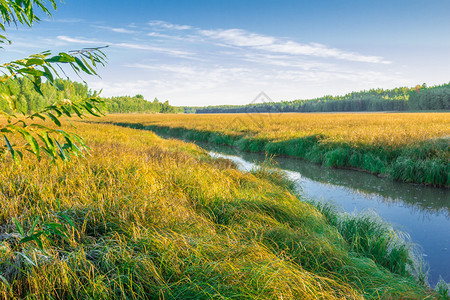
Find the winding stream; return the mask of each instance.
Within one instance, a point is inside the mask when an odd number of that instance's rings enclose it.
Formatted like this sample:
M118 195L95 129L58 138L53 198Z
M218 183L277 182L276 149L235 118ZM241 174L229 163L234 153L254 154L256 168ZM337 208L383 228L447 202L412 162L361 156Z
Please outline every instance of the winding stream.
M381 178L366 173L347 170L326 168L300 160L291 158L279 157L274 159L280 169L284 170L290 178L294 180L299 191L304 197L333 203L347 212L357 212L369 210L373 210L396 229L406 233L422 252L423 260L429 267L428 280L433 287L441 276L446 282L450 282L450 190L396 182L389 179ZM236 163L241 170L248 171L255 167L255 163L263 162L265 158L264 154L246 153L240 152L230 147L198 143L202 147L208 150L213 157L220 157L229 159Z

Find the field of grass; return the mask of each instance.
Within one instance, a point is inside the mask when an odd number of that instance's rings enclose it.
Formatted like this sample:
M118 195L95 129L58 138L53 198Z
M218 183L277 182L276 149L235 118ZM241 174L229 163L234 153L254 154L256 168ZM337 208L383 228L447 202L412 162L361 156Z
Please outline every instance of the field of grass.
M51 164L45 159L39 162L28 157L17 166L8 158L0 160L0 299L11 299L281 299L433 299L438 296L419 281L424 280L420 272L414 275L415 266L408 248L388 226L366 216L338 218L330 209L301 201L289 188L289 183L278 173L265 169L247 173L239 172L230 161L211 159L201 147L177 141L161 139L151 132L104 124L77 123L77 132L85 138L91 149L87 159L74 157L70 162Z
M206 141L237 146L243 151L264 152L271 154L297 157L332 167L361 169L376 174L388 175L397 180L441 186L450 186L449 146L450 130L450 113L344 113L298 114L221 114L199 115L111 115L101 121L137 128L153 130L157 132L199 141Z

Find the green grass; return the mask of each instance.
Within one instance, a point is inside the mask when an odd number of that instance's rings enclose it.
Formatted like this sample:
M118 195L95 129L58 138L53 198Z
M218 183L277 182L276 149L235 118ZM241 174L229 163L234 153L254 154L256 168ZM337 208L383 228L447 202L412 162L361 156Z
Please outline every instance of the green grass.
M402 120L391 121L389 114L381 116L367 114L362 116L357 114L351 115L309 115L310 121L303 115L288 114L270 119L270 115L262 115L267 119L264 127L256 126L249 115L239 115L239 119L246 120L240 128L231 121L233 116L216 115L160 117L140 115L133 120L122 116L111 116L105 121L121 126L154 131L160 134L178 137L188 140L213 143L234 146L245 152L264 152L270 155L292 156L334 168L348 168L366 171L376 175L387 176L399 181L417 183L446 188L450 187L449 140L442 128L447 122L447 114L437 114L435 122L423 117L424 126L420 125L420 117L425 115L391 114ZM228 127L219 125L231 123Z
M187 140L207 142L235 146L241 151L252 152L264 152L271 155L278 155L302 158L315 163L337 168L354 168L364 170L374 174L384 174L400 181L425 184L443 187L450 187L450 167L448 163L448 139L437 139L419 143L402 149L394 149L379 147L363 146L355 148L343 143L337 143L324 145L322 141L325 137L318 135L314 135L296 139L277 142L261 139L245 138L233 136L224 136L215 132L196 131L191 129L149 126L141 128L164 134L182 138ZM119 124L118 125L135 128L140 126Z
M0 162L0 297L4 299L250 299L430 299L439 297L403 267L409 263L402 245L396 246L391 241L371 244L386 232L386 227L356 230L352 221L334 221L331 213L322 212L292 193L289 183L282 175L266 168L243 174L229 161L211 159L205 151L191 144L161 139L151 132L108 125L92 125L79 123L78 130L92 148L88 160L74 158L71 162L52 165L47 161L26 160L20 165L15 165L7 158ZM34 239L20 244L22 236L45 231L39 238L42 248ZM38 216L37 226L30 229ZM21 234L17 224L24 228Z

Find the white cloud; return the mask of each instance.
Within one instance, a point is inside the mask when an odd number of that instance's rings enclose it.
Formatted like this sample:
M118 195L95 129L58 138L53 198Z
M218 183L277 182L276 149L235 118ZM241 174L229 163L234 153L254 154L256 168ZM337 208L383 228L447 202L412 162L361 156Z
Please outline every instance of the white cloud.
M247 32L241 29L230 29L226 30L200 30L199 33L203 35L211 38L220 40L228 44L236 46L251 47L258 47L271 45L275 43L275 38L256 34Z
M260 54L247 54L249 53L243 55L242 59L245 61L261 64L283 67L296 68L304 70L327 69L335 68L336 66L335 64L320 62L316 60L306 59L305 58L293 57L289 55Z
M148 37L154 38L158 38L161 40L170 40L187 42L196 43L201 42L201 38L197 36L193 35L182 35L184 36L178 35L173 35L165 34L158 32L156 32L152 31L147 34Z
M130 34L134 34L137 33L136 31L127 29L125 28L118 28L106 26L93 25L93 27L107 30L118 33Z
M194 53L186 51L178 50L170 48L157 47L145 45L146 44L125 43L113 43L112 46L131 49L140 50L144 50L153 52L157 52L170 55L173 56L179 57L183 57L185 58L194 55Z
M232 103L237 104L249 103L261 91L266 91L275 101L296 99L300 98L307 99L322 96L326 94L340 94L355 90L382 86L401 85L405 84L405 79L399 74L388 75L384 72L363 69L357 71L351 68L336 65L329 67L313 66L309 69L292 67L292 68L279 67L273 68L269 66L253 65L240 66L236 65L226 66L219 64L204 65L182 63L178 64L173 63L159 64L132 63L125 66L136 70L132 73L140 74L140 78L148 78L145 86L140 86L135 93L157 96L162 99L168 99L175 105L203 105Z
M192 26L186 25L182 25L174 24L159 20L153 20L148 23L151 27L155 27L161 29L165 29L180 30L178 31L185 30L189 30L193 28Z
M252 48L254 50L258 50L273 53L307 56L311 56L327 58L334 58L338 59L358 62L375 63L389 64L390 62L379 56L369 56L351 52L344 51L336 48L330 48L322 44L314 43L303 44L290 40L284 39L252 33L241 29L230 29L224 30L221 29L217 30L199 30L200 34L209 38L216 40L231 46Z
M83 38L74 38L66 36L58 36L57 39L67 42L71 43L82 44L92 44L99 45L103 44L108 45L111 47L125 48L129 49L150 51L151 52L156 52L166 54L171 56L182 57L186 58L190 56L194 55L194 53L186 51L178 50L172 48L166 47L168 48L151 46L145 44L127 43L123 42L115 43L95 40L91 40Z
M103 82L95 81L90 88L97 89L103 88L105 96L128 94L143 94L148 100L156 97L167 100L176 105L200 105L234 103L239 104L249 103L260 91L265 91L276 101L302 98L306 99L330 94L343 93L359 89L400 85L405 80L402 74L395 74L386 69L387 60L381 56L367 55L341 49L313 42L301 43L293 39L259 34L240 29L227 29L207 30L187 25L172 24L164 21L153 21L144 26L126 27L122 28L110 27L101 27L110 31L105 38L112 41L108 44L117 50L113 54L121 58L109 63L115 71L109 70L102 74ZM58 39L67 43L100 44L99 40L79 37L59 36ZM120 35L133 32L135 35Z
M66 36L61 35L56 37L58 38L56 39L70 43L83 44L110 44L108 43L103 41L84 39L86 38L74 38Z
M186 25L182 25L174 24L158 20L147 23L153 28L158 31L159 30L189 31L195 33L194 35L190 34L188 38L184 36L175 36L167 34L163 34L153 31L147 36L189 41L192 42L209 42L221 47L236 47L247 48L253 52L257 51L270 54L282 54L296 56L310 56L324 58L331 58L350 61L359 62L381 64L389 64L392 62L385 60L382 56L365 55L350 51L343 50L331 47L318 43L313 42L307 43L300 43L289 39L259 34L240 29L227 29L205 30Z

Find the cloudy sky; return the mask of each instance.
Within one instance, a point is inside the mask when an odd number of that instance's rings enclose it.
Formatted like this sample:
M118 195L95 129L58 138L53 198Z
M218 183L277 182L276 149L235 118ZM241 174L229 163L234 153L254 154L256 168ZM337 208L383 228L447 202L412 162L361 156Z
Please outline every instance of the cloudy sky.
M338 95L370 88L388 88L426 83L430 85L446 83L450 80L450 0L318 0L314 1L292 0L163 0L159 1L145 0L124 1L114 0L64 0L50 19L45 18L31 29L13 27L8 30L8 37L13 43L0 51L2 62L47 50L60 51L107 45L108 66L99 70L101 78L82 76L91 88L97 90L103 89L103 96L143 94L148 99L158 98L176 105L190 105L243 104L250 103L262 90L275 101L312 98L329 94Z

